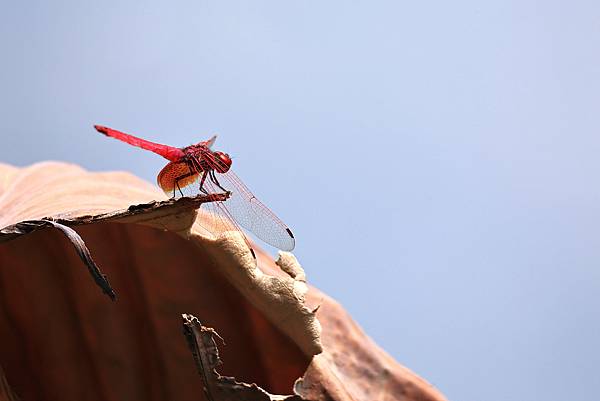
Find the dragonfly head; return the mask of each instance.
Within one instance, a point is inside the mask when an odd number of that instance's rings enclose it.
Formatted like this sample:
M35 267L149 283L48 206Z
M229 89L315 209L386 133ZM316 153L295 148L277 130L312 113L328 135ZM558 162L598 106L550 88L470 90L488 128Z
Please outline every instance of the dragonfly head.
M218 151L214 151L213 154L215 158L216 163L215 170L219 173L223 173L227 172L230 168L232 163L232 161L229 155L225 153Z

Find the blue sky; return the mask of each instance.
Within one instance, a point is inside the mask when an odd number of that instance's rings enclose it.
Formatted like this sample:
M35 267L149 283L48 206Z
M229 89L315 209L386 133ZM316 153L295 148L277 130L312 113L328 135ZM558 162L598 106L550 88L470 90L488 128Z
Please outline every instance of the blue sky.
M220 134L216 147L233 155L236 173L296 232L298 256L312 283L340 301L373 338L395 358L426 378L453 400L595 400L600 359L600 192L598 185L600 138L600 3L592 1L493 1L485 2L307 1L297 2L254 1L98 2L3 2L0 15L2 139L0 161L21 165L49 159L71 161L92 170L126 170L153 182L164 161L160 157L101 137L91 124L103 124L160 142L183 146Z

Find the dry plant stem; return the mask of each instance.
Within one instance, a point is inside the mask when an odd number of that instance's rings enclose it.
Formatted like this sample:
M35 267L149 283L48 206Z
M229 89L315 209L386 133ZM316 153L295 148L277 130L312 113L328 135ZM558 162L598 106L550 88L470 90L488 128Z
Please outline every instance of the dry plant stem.
M203 326L195 316L183 313L183 332L194 358L199 373L203 379L205 393L209 401L302 401L303 399L296 395L283 396L270 394L255 384L249 384L236 381L235 378L222 376L215 369L222 364L214 337L218 337L222 342L223 340L213 328Z
M1 366L0 367L0 401L19 401L19 399L14 393L10 387L8 383L4 374L4 372Z

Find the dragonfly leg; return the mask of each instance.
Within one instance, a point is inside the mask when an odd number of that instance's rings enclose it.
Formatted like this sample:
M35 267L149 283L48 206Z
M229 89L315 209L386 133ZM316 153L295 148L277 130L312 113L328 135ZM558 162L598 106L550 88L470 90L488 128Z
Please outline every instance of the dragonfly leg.
M209 172L208 170L203 170L200 163L199 162L195 157L190 160L191 164L190 169L194 171L194 169L199 172L202 172L202 175L201 180L199 186L199 191L204 194L208 195L209 194L204 187L204 184L206 180L206 178Z
M196 173L189 172L189 173L179 176L175 179L175 184L176 184L173 190L173 197L177 196L176 195L176 193L175 189L177 188L183 198L184 195L179 184L179 181L191 176L192 176Z
M229 192L229 191L222 187L218 181L215 175L214 170L211 170L210 175L211 173L211 181L216 184L219 188L225 192Z
M208 171L204 171L204 173L203 173L199 187L199 189L202 193L207 194L209 193L204 189L204 183L208 174Z

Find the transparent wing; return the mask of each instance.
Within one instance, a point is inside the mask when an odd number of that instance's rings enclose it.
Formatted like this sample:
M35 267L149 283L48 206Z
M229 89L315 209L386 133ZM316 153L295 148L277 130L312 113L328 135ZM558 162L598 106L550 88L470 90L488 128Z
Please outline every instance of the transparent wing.
M173 162L165 166L158 176L158 184L169 197L194 196L201 194L200 187L208 194L218 194L228 190L232 195L225 201L216 201L203 204L199 212L201 226L214 235L229 231L241 231L239 225L248 230L265 242L284 251L292 251L295 246L295 240L291 231L279 218L257 199L236 175L231 170L223 174L213 173L216 180L223 189L220 188L210 175L202 171L191 171L188 165L183 162Z
M266 243L285 251L290 251L294 249L295 245L295 240L291 231L279 218L257 199L236 175L231 170L223 174L215 173L214 175L219 184L226 190L231 192L230 198L223 202L220 202L226 209L230 217L234 219L238 224L251 232ZM219 193L224 192L208 177L205 182L204 187L209 193Z
M192 171L186 162L173 162L168 164L162 169L157 178L157 182L167 196L176 198L185 197L193 197L202 193L199 190L203 175L203 172ZM226 232L239 232L254 255L251 245L241 229L237 224L225 206L223 201L216 201L212 202L203 203L198 211L198 216L197 223L205 230L205 234L209 234L213 236L217 236ZM204 185L205 190L210 194L223 193L220 187L213 191L213 187ZM208 176L205 180L210 181Z
M205 145L210 149L216 140L217 136L218 135L213 135L209 140L205 141Z
M157 178L158 185L162 188L166 195L174 198L187 197L193 197L202 193L199 190L203 173L191 170L187 163L183 162L174 162L168 164L162 169ZM211 202L202 205L202 226L212 234L219 234L226 231L240 231L238 227L233 223L221 204L222 202ZM219 189L219 191L209 191L209 193L222 193L223 191Z

